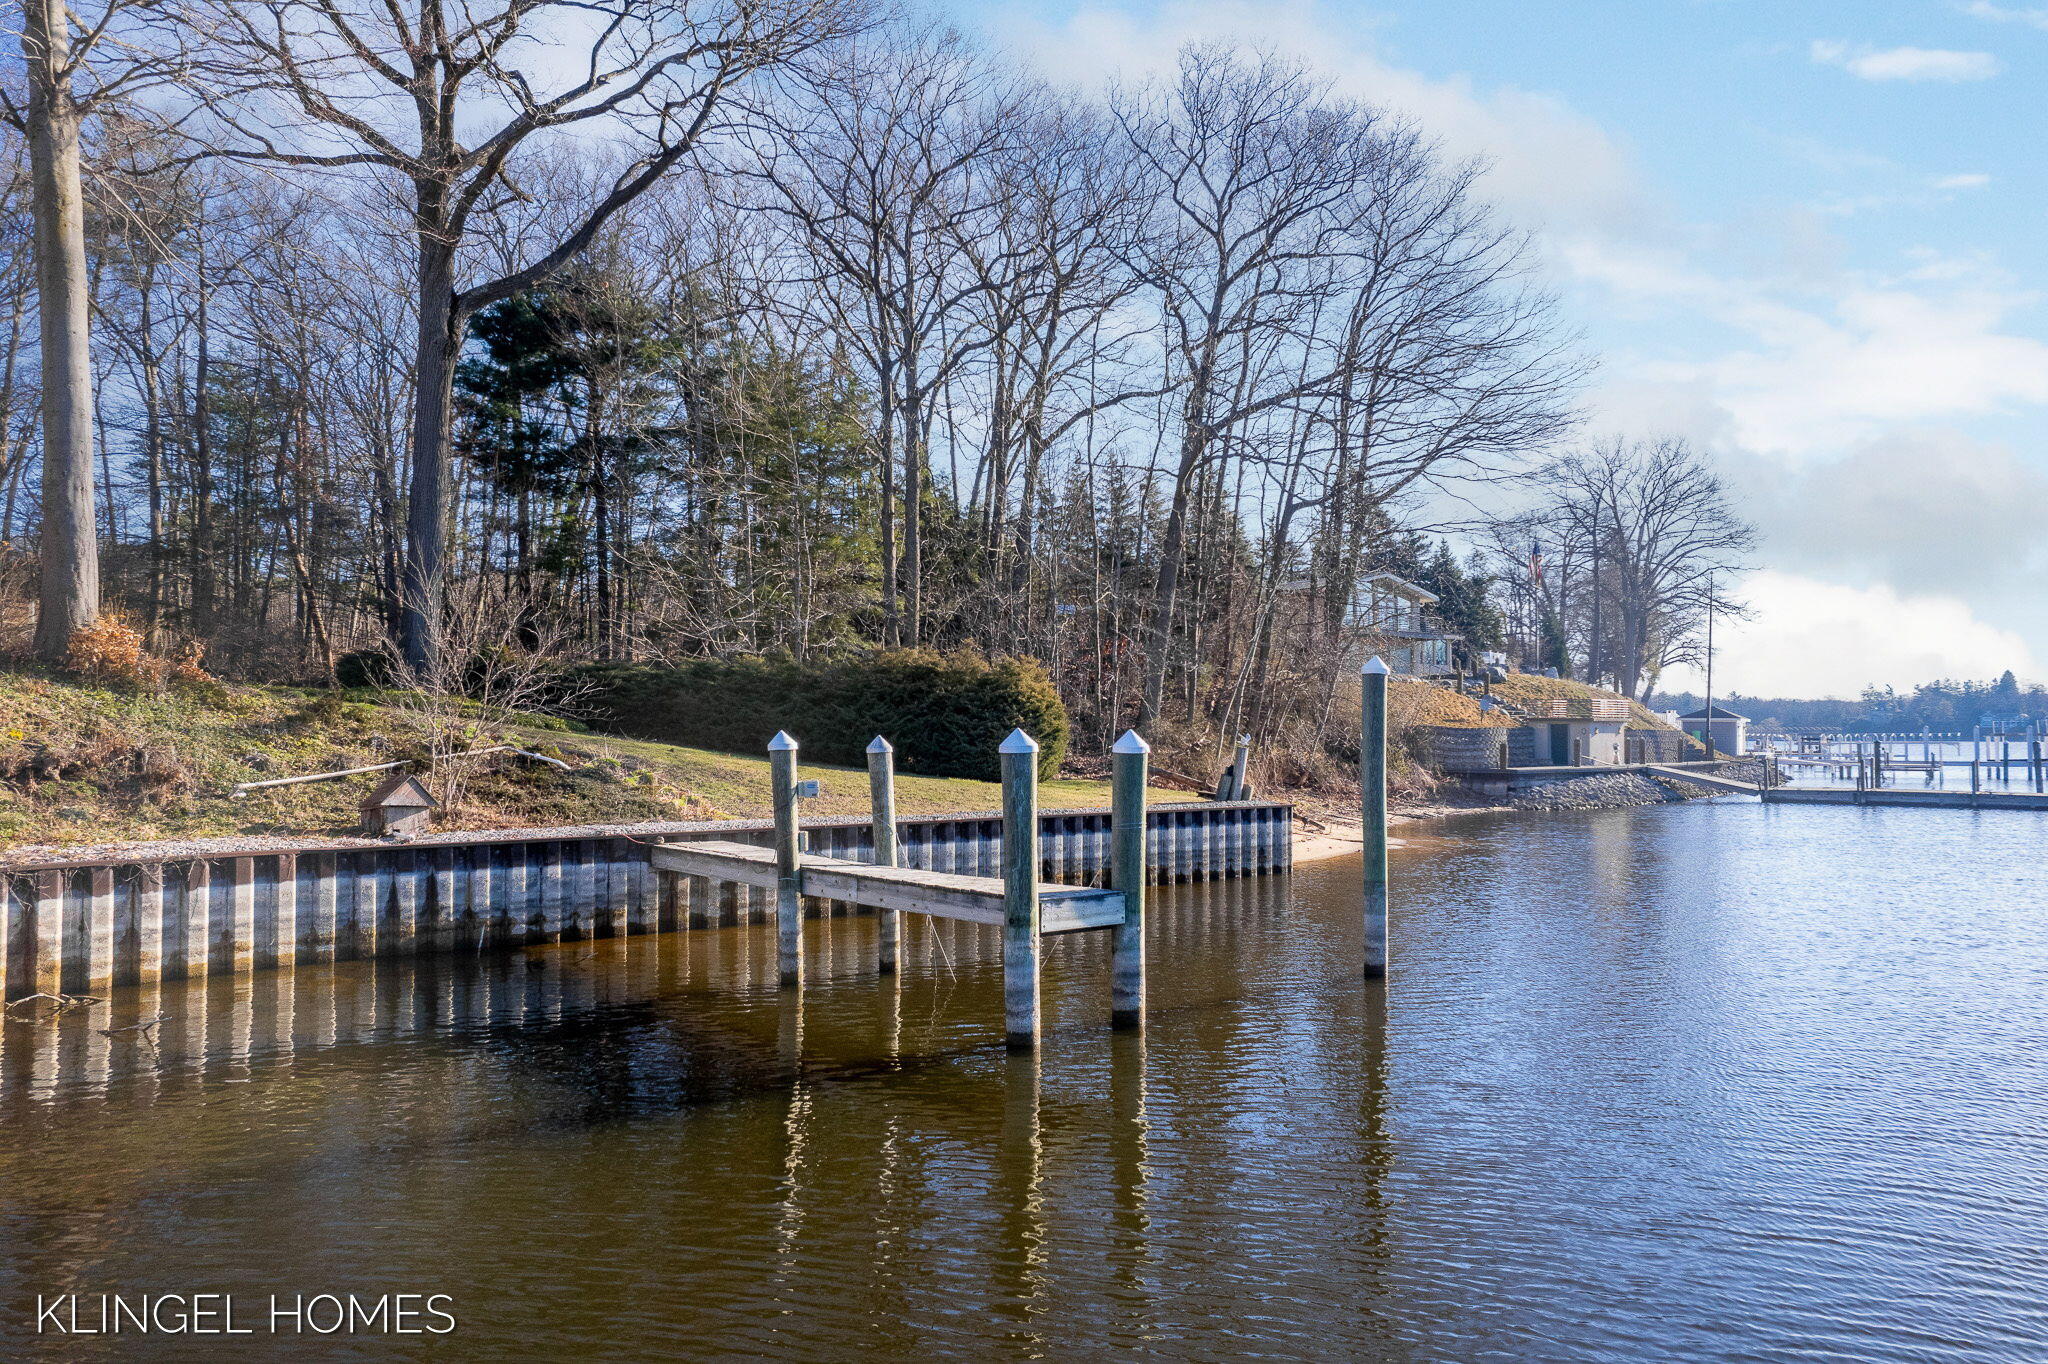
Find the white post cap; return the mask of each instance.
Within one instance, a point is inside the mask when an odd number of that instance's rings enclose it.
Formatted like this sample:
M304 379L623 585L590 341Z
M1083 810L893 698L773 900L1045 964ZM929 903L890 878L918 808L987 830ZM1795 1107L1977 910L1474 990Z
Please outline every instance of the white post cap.
M1035 740L1018 727L1006 737L999 748L999 753L1010 754L1035 753L1039 751L1039 746Z
M1111 751L1116 754L1144 754L1150 751L1150 745L1133 730L1127 730L1113 746Z
M1362 666L1361 670L1362 674L1377 675L1385 675L1390 673L1390 668L1383 662L1381 658L1375 655Z
M778 731L769 742L767 746L769 752L786 751L794 751L798 749L798 742L785 731Z
M866 752L875 754L893 752L893 747L886 738L877 735L866 748Z

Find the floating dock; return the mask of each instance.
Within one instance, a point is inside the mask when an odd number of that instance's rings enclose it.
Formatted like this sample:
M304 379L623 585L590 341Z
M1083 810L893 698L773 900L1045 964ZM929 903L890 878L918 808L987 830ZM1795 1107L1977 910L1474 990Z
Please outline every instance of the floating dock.
M1864 805L1873 806L2029 810L2048 811L2048 794L2021 791L1878 788L1815 788L1777 787L1764 792L1761 796L1766 803L1821 805Z

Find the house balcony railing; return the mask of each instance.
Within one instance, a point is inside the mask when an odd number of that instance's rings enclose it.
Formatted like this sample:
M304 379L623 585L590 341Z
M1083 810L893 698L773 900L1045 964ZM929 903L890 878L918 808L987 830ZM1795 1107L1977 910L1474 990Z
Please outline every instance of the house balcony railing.
M1356 623L1359 628L1369 633L1392 638L1409 639L1457 639L1457 634L1442 619L1421 611L1401 611L1361 617Z

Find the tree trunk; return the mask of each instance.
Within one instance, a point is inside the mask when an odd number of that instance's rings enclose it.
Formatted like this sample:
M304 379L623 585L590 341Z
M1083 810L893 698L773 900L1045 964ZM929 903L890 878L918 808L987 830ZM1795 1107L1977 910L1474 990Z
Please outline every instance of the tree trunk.
M92 459L93 404L89 349L89 309L81 182L80 115L69 84L68 13L61 0L27 0L22 47L29 74L29 133L42 366L43 506L40 542L40 596L34 650L44 660L62 661L75 631L94 622L100 608Z
M414 672L424 672L432 666L438 646L446 535L448 470L451 438L452 386L459 320L455 316L453 255L422 233L419 273L416 392L411 437L412 461L406 522L406 549L398 607L401 654Z
M1203 385L1199 375L1186 405L1181 456L1175 478L1170 511L1163 533L1149 627L1143 691L1138 725L1141 731L1157 719L1162 709L1164 689L1194 475L1201 462L1207 435L1203 419Z

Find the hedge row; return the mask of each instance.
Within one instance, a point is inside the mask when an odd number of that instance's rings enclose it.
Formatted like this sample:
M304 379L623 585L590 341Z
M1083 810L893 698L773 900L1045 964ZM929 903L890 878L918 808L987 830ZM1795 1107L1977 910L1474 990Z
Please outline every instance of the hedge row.
M898 770L914 774L994 780L999 776L998 745L1013 728L1022 728L1041 744L1040 776L1055 775L1068 747L1068 720L1064 705L1035 660L985 659L970 653L906 649L817 664L758 658L703 660L676 665L590 665L569 673L577 707L598 725L629 736L736 753L760 754L776 730L789 730L809 760L842 766L864 766L866 745L879 733L895 746Z

